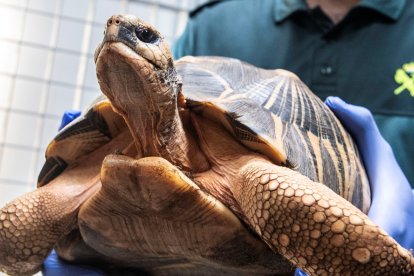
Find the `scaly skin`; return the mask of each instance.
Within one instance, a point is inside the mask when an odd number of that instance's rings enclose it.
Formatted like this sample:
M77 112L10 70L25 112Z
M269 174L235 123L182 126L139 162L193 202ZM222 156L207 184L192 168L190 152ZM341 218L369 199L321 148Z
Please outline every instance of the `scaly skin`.
M86 189L78 198L69 191L69 196L65 193L64 189L56 189L56 185L51 185L36 190L20 197L8 204L0 210L0 270L11 275L32 274L39 270L43 261L51 251L58 239L75 227L77 211L79 204L86 197L93 193L93 189Z
M61 235L64 229L69 223L58 223L51 225L48 223L51 217L59 216L61 208L50 193L43 193L39 198L39 191L24 196L5 206L0 212L0 243L3 248L1 251L0 259L2 259L0 270L12 275L23 273L31 274L37 271L56 241ZM37 225L36 229L31 228L27 229L27 225L32 223ZM59 221L66 221L65 216L58 220ZM25 256L30 256L28 263Z
M234 196L241 206L249 223L272 249L279 252L293 263L311 275L391 275L408 274L413 275L414 257L354 206L344 199L339 197L331 190L324 185L312 181L300 174L290 169L259 161L247 164L240 170L241 178L240 185L234 189Z
M10 274L22 275L35 273L40 269L44 260L60 238L69 233L77 224L77 214L80 206L100 188L99 174L103 158L114 151L114 145L118 148L123 149L129 144L130 138L129 132L123 132L109 143L90 154L82 157L69 167L57 178L53 180L47 185L19 197L0 209L0 271Z
M410 252L403 248L356 207L324 185L313 181L292 169L275 165L264 156L250 151L233 139L221 126L203 119L198 116L193 116L193 122L199 138L202 150L210 160L211 170L197 175L195 182L214 195L231 208L274 250L311 275L396 275L413 273L414 259Z

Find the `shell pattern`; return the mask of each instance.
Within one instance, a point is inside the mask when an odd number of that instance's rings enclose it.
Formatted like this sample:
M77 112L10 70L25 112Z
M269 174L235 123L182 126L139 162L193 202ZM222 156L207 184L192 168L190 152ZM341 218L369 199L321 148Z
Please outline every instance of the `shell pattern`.
M183 80L183 93L188 99L189 106L196 112L206 112L206 107L212 109L213 117L217 115L217 106L227 118L221 120L234 135L238 139L247 146L265 154L276 162L289 167L305 175L314 181L323 183L367 213L370 203L370 191L367 177L356 147L352 139L329 109L309 89L295 74L282 70L266 70L255 67L235 59L218 57L186 57L176 62L176 67Z
M294 74L283 70L264 70L231 58L215 57L184 57L174 64L183 81L183 91L190 109L220 122L241 142L248 147L264 154L278 164L292 168L314 181L322 182L366 213L370 205L370 191L368 181L356 147L352 139L332 113ZM111 109L109 101L100 96L82 116L61 131L50 144L46 153L46 162L39 176L38 186L43 186L62 172L74 160L106 143L126 126L122 118Z

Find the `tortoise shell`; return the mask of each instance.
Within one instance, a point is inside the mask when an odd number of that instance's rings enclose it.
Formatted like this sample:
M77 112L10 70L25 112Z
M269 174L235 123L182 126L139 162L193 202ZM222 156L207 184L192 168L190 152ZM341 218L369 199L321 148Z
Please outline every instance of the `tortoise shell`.
M183 82L183 89L188 107L193 111L223 124L232 135L247 147L268 156L272 161L297 171L313 180L324 184L366 213L370 205L370 189L366 174L358 153L355 143L330 110L308 88L295 74L282 70L269 70L261 69L235 59L220 57L185 57L175 62L175 66ZM38 186L43 186L60 174L68 165L81 156L93 151L109 141L127 128L123 118L112 110L110 102L101 96L84 112L84 116L76 120L63 129L48 146L46 153L46 162L39 176Z
M239 141L252 150L262 153L275 163L289 167L314 180L323 183L366 212L370 203L369 185L355 145L350 137L330 110L293 74L282 70L263 70L234 59L215 57L186 57L177 61L175 65L178 73L182 78L183 92L186 97L186 105L191 111L220 123ZM56 177L82 157L114 143L113 151L122 151L134 142L124 119L114 111L109 100L101 96L85 111L84 115L62 129L48 147L46 153L46 162L39 176L38 186L43 186ZM289 273L292 268L281 256L270 251L268 247L240 225L235 227L238 236L231 241L232 245L211 254L206 260L188 261L188 273L214 270L209 258L222 260L226 264L217 271L240 274L247 273L280 274ZM59 255L68 260L103 260L108 263L121 261L109 259L88 247L79 230L75 229L60 239L57 245ZM181 265L183 258L175 259L168 255L169 251L161 250L157 256L147 255L145 250L133 260L128 257L135 267L158 271L160 264L167 273L183 272ZM225 207L215 207L218 217L226 221ZM174 265L164 267L167 261Z
M66 169L68 165L73 163L80 157L94 151L110 141L121 133L128 129L122 117L112 110L112 105L105 96L101 95L93 101L80 117L77 118L63 128L50 143L46 150L46 160L38 176L38 187L44 186L59 175Z
M281 164L299 172L312 180L326 185L338 194L342 196L366 213L370 205L370 189L367 177L356 146L351 137L331 111L323 103L297 76L290 72L283 70L267 70L261 69L235 59L218 57L185 57L177 62L176 67L183 80L183 89L190 107L196 112L204 112L206 116L217 119L240 141L246 146L268 156L273 161L277 164Z

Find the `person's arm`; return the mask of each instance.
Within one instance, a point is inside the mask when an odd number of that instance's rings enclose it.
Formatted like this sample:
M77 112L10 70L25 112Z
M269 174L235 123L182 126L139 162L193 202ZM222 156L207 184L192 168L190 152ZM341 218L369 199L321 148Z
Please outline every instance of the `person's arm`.
M403 246L410 249L414 248L414 194L408 181L398 164L394 156L392 149L382 136L378 128L370 111L365 108L348 104L337 97L328 97L325 102L327 106L331 109L354 138L362 157L368 176L370 183L372 195L372 203L369 211L368 216Z

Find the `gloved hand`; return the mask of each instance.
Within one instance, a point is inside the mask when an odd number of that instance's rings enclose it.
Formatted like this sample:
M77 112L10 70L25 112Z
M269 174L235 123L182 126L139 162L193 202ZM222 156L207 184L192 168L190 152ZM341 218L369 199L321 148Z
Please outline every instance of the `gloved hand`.
M307 276L309 275L301 270L302 269L297 268L295 271L294 276Z
M75 275L90 276L99 276L106 275L104 271L98 268L90 266L84 265L77 265L71 264L60 259L59 258L54 250L48 257L43 264L42 274L45 276L71 276Z
M397 163L390 145L382 137L370 111L365 108L348 104L337 97L327 97L325 103L335 114L353 137L361 154L369 178L372 194L372 203L368 215L373 221L379 225L389 234L403 246L409 249L414 248L414 195L410 185L407 179Z
M42 273L46 276L70 276L74 275L91 276L98 276L105 275L104 271L98 268L90 266L82 265L76 265L68 263L60 259L59 258L54 250L53 250L43 264ZM59 130L66 126L68 124L75 119L80 116L81 112L79 111L68 111L63 114Z
M70 110L65 112L62 117L60 126L59 126L58 130L60 130L75 119L80 116L81 112L79 111L74 110Z

